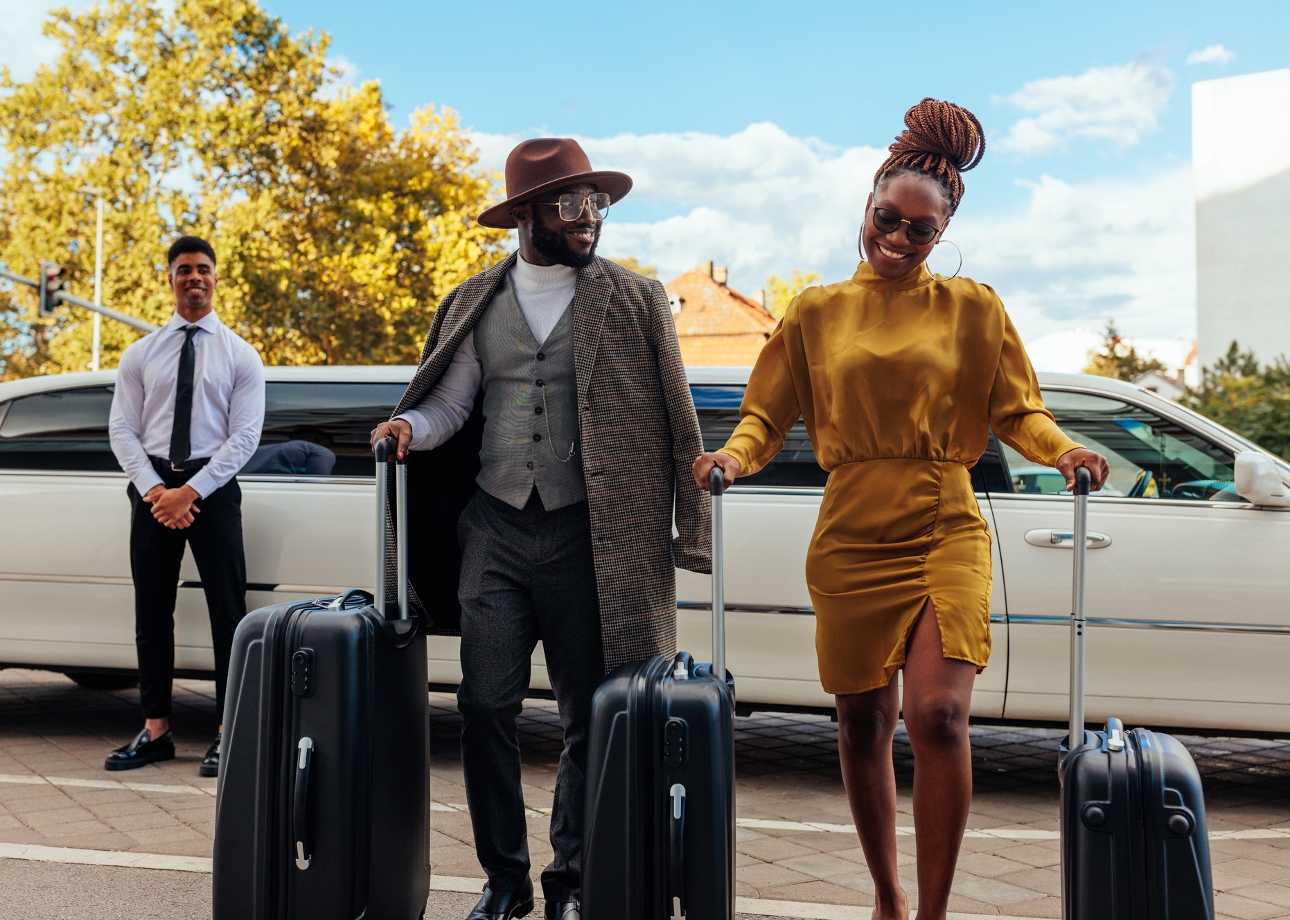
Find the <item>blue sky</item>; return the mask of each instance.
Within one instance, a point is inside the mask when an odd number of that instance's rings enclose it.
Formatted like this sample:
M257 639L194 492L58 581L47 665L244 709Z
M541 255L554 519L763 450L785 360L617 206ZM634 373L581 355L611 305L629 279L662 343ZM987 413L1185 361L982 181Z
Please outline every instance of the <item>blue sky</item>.
M1138 337L1194 336L1195 304L1190 95L1192 82L1290 66L1290 4L1256 3L762 3L443 3L263 0L295 32L314 27L331 34L331 57L346 66L353 81L380 80L398 125L421 104L451 105L474 131L483 158L499 167L517 139L545 134L577 136L599 168L622 168L637 178L637 187L606 223L602 252L632 255L659 267L664 280L710 257L730 265L732 285L746 291L800 267L837 281L855 268L854 238L872 174L908 106L927 94L969 106L985 125L989 146L983 165L966 176L968 193L948 235L964 250L964 273L997 287L1027 340L1058 329L1101 326L1108 317ZM21 76L53 51L38 41L40 11L28 0L0 0L0 58ZM953 272L957 257L946 248L933 259L937 270Z

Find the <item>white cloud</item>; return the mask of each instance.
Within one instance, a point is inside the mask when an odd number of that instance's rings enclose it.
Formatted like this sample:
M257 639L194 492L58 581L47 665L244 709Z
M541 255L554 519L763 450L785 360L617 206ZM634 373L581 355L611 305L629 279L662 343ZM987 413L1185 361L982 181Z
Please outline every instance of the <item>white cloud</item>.
M604 228L601 250L610 255L635 255L658 267L664 280L685 272L707 258L729 266L735 286L760 287L768 275L797 268L835 274L856 260L844 240L856 232L875 171L887 152L871 147L836 148L814 139L792 137L774 124L761 122L728 137L695 132L578 139L595 168L623 170L634 178L631 198L675 214L659 221L625 223L612 216ZM484 162L500 169L519 136L473 134Z
M745 291L762 286L766 277L799 269L818 271L828 282L850 277L858 260L855 238L874 172L885 152L871 147L832 148L817 141L792 137L773 124L758 124L730 136L693 133L579 139L595 167L626 171L637 182L631 196L662 212L658 219L622 222L613 215L604 227L601 251L607 255L631 255L658 267L665 281L708 259L730 266L732 286ZM1195 335L1194 203L1190 168L1176 168L1151 177L1073 185L1048 176L1031 183L1028 207L1013 213L983 212L976 198L955 219L949 235L964 251L963 274L990 284L1001 294L1025 339L1077 325L1097 329L1113 316L1125 334L1152 337ZM520 136L474 135L486 163L499 167ZM932 268L944 274L953 273L958 260L951 247L943 246L932 255Z
M1237 55L1221 44L1214 44L1193 52L1187 56L1186 63L1190 65L1215 63L1220 64L1227 64L1234 60Z
M1078 327L1101 329L1111 317L1125 335L1153 338L1194 337L1196 320L1194 202L1191 168L1177 167L1149 177L1109 180L1074 186L1047 175L1028 185L1031 193L1027 210L1021 214L962 214L950 231L965 253L964 274L995 286L1026 341L1059 329Z
M1174 83L1173 74L1164 67L1143 58L1124 65L1091 68L1081 75L1039 79L1028 83L1007 99L1011 104L1033 115L1019 119L997 147L1024 155L1045 153L1059 148L1071 138L1107 139L1122 149L1139 143L1142 137L1156 129L1158 115L1168 102Z

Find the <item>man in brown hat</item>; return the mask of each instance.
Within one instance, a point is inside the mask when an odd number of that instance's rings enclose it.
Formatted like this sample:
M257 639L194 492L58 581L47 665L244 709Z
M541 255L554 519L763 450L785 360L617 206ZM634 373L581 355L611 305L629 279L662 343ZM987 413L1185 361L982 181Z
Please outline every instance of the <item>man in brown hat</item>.
M516 146L506 163L507 200L478 216L483 226L518 229L518 252L459 286L439 304L416 374L390 420L373 431L373 440L394 434L409 464L410 576L414 593L435 631L461 635L462 760L477 853L489 881L469 920L508 920L528 914L533 905L516 720L529 687L531 656L539 639L564 730L551 817L552 860L541 875L547 918L578 920L585 776L592 695L607 671L626 662L675 652L675 566L706 573L710 569L708 503L689 472L702 443L664 287L595 255L604 214L632 185L623 173L593 171L583 150L572 139L536 139Z

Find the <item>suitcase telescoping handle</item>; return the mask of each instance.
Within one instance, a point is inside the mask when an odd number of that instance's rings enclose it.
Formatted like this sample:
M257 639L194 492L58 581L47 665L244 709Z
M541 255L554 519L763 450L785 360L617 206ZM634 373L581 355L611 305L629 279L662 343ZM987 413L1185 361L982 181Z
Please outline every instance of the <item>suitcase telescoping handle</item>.
M714 465L710 473L710 485L712 508L712 644L713 653L712 664L713 677L724 681L726 673L726 641L724 597L722 492L724 485L723 473L718 465Z
M1069 691L1070 709L1067 749L1071 751L1083 744L1084 729L1086 625L1085 612L1085 591L1087 548L1087 520L1091 475L1088 469L1081 466L1075 470L1072 593L1070 657L1070 687Z
M375 609L385 618L403 620L409 617L407 565L407 468L405 460L395 459L399 442L392 436L377 442L375 447L376 467L376 560L374 584ZM397 590L397 611L395 616L386 616L386 538L389 508L388 483L388 469L392 461L395 468L395 511Z

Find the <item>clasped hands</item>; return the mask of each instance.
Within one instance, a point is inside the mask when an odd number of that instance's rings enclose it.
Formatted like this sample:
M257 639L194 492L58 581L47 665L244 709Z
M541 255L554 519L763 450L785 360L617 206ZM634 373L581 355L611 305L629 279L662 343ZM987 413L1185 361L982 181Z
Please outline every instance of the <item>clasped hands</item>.
M158 522L171 529L185 529L191 526L200 509L194 504L201 496L187 484L174 488L167 488L162 484L158 484L149 490L141 499L151 505L152 514Z

